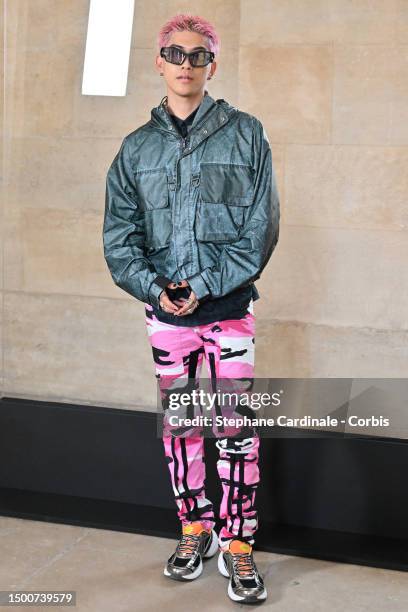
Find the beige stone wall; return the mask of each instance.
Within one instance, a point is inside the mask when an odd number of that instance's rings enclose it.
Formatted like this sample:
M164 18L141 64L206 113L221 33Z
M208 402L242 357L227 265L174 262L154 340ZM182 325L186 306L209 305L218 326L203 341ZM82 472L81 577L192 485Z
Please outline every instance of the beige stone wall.
M271 142L281 200L282 218L280 244L257 286L262 298L254 304L257 318L256 376L287 377L406 377L408 372L407 202L408 190L408 4L402 0L227 0L136 2L128 94L125 98L81 96L81 84L89 1L85 0L6 0L5 83L2 237L2 354L4 395L152 410L155 403L155 375L143 317L144 306L113 285L103 257L102 236L105 174L124 136L146 120L165 92L164 83L153 68L157 30L175 12L194 12L216 22L223 44L216 76L211 82L210 93L258 116L265 124Z

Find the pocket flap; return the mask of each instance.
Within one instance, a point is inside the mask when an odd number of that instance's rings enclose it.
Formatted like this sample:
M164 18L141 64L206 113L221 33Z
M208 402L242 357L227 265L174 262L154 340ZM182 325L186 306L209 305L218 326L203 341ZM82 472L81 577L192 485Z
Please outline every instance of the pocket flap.
M140 170L135 173L135 178L136 192L139 206L143 210L153 210L167 207L169 204L168 182L166 168L156 168L158 169Z
M245 165L221 163L201 163L200 189L201 201L205 203L213 203L217 204L222 203L232 206L249 206L253 203L254 189L254 171L251 166Z

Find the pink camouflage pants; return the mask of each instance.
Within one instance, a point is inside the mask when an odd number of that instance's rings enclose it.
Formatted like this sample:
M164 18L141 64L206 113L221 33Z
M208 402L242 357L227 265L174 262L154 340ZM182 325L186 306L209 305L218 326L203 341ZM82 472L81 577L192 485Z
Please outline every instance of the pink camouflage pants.
M255 320L252 299L245 315L242 319L223 320L194 327L177 326L160 322L154 314L150 305L145 304L147 332L152 349L156 375L163 398L175 382L193 381L198 385L202 363L205 360L211 384L219 378L250 380L254 377L255 331ZM252 545L258 525L258 515L254 506L256 491L259 481L258 459L259 455L259 436L253 427L244 429L231 437L224 437L219 433L215 443L219 451L217 468L222 487L222 497L219 516L225 523L218 536L219 548L225 549L233 537L245 541ZM179 517L183 526L195 521L201 521L207 529L215 526L213 503L206 497L205 486L204 437L190 431L188 436L174 435L163 429L164 452L169 469Z

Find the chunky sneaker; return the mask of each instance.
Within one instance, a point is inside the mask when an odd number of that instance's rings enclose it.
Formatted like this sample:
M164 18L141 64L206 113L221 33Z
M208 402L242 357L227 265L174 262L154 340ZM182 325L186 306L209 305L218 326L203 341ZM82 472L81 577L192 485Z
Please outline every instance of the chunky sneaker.
M244 603L255 603L263 601L267 598L267 592L262 578L258 571L252 555L252 548L248 543L235 539L229 543L229 547L226 551L221 550L218 559L218 568L221 574L229 579L228 592L229 597L234 601Z
M192 580L198 577L202 572L202 557L210 557L214 556L218 549L218 538L216 532L212 529L208 530L204 528L201 522L194 522L183 526L181 539L177 545L176 550L168 560L164 570L164 575L177 580Z

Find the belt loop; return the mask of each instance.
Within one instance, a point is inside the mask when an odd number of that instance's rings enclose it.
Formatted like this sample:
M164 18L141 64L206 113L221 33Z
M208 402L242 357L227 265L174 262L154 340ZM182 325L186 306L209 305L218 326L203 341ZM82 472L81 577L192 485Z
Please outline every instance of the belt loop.
M200 183L200 174L193 174L192 177L191 182L193 186L198 186Z
M176 179L171 176L169 177L168 178L168 185L169 189L173 191L176 190Z

